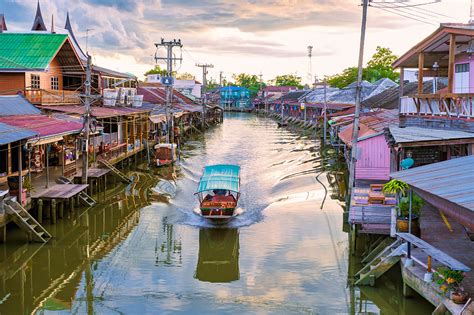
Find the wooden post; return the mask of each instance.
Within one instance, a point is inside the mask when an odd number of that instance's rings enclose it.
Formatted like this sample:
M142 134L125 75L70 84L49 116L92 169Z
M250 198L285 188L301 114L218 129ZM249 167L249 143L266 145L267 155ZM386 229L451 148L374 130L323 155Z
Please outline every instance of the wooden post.
M396 226L397 216L397 212L395 207L392 207L391 210L391 217L390 232L390 236L393 238L397 237L396 236Z
M8 175L12 173L12 158L11 145L12 144L8 143L7 148L7 173Z
M427 265L427 272L430 273L432 272L432 257L430 256L428 256Z
M47 145L44 145L45 149L45 156L46 174L46 179L45 188L48 188L49 184L49 144L45 144Z
M57 200L53 199L51 201L51 219L53 224L56 224L57 212L56 201Z
M23 206L23 187L22 168L22 143L20 140L18 148L18 184L19 182L18 191L18 203Z
M60 201L62 202L59 202L58 207L59 205L59 218L63 218L64 214L64 201Z
M456 43L456 37L454 34L450 34L449 56L448 71L448 94L453 93L454 87L454 71L455 65Z
M43 216L43 201L42 199L38 199L37 201L38 215L38 221L41 225L42 222Z
M418 64L418 94L423 94L423 80L424 76L423 72L424 68L424 53L419 53Z
M399 112L401 112L401 108L402 98L404 95L404 70L406 70L402 67L401 69L400 67L399 92Z
M0 233L1 240L0 240L2 243L6 243L6 224L4 224L1 228L1 235Z

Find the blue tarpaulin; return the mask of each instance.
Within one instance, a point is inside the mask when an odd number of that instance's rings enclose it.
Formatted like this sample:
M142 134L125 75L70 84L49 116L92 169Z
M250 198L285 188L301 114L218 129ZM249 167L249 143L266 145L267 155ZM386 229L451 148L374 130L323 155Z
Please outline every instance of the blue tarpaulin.
M34 137L38 134L37 133L31 130L8 125L3 123L0 123L0 145L3 145L21 140L30 138Z
M217 189L221 189L239 192L240 180L240 166L234 165L218 164L220 165L214 165L206 166L198 186L197 193Z

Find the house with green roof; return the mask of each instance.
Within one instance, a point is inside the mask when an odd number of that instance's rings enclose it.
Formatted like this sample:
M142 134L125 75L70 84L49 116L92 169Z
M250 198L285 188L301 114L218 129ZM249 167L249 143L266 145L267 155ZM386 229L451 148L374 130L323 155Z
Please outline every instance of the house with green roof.
M82 86L83 78L77 74L84 74L83 64L76 53L67 34L60 34L40 32L20 33L2 32L0 36L0 79L1 85L0 94L7 95L22 93L34 104L38 105L68 103L79 103L79 95L77 90Z

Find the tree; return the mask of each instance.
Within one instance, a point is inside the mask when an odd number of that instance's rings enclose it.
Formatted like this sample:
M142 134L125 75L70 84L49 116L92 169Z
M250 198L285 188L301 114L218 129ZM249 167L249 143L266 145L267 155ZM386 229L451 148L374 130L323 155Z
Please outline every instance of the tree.
M162 68L158 65L157 65L152 69L148 70L144 75L146 76L150 74L159 74L161 76L166 76L167 74L167 70L165 69L160 69Z
M211 90L215 89L219 87L219 85L217 81L211 78L210 81L207 82L207 90Z
M388 78L394 81L399 80L399 73L392 68L392 64L398 57L388 48L378 46L375 53L368 62L366 67L363 70L363 79L373 83L374 82L382 78ZM357 75L358 71L357 67L350 67L345 69L341 73L327 77L327 81L330 86L339 88L343 88L357 80Z
M183 72L185 73L179 73L176 75L176 79L181 80L194 80L195 78L195 76L187 72Z
M272 81L274 85L279 86L295 86L302 89L303 85L301 83L302 78L292 74L288 74L290 75L279 75L275 77Z
M264 87L264 83L260 82L257 75L251 75L243 73L240 74L232 76L237 86L241 86L246 88L249 89L251 97L255 97L258 92L263 85Z

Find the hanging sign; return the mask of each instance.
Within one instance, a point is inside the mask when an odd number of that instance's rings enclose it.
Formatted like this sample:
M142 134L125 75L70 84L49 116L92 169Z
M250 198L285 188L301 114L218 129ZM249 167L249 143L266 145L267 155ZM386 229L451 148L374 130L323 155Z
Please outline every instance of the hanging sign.
M166 86L169 86L173 85L174 81L174 78L172 77L161 77L161 83Z
M305 103L301 103L300 105L300 109L303 110L305 109Z

